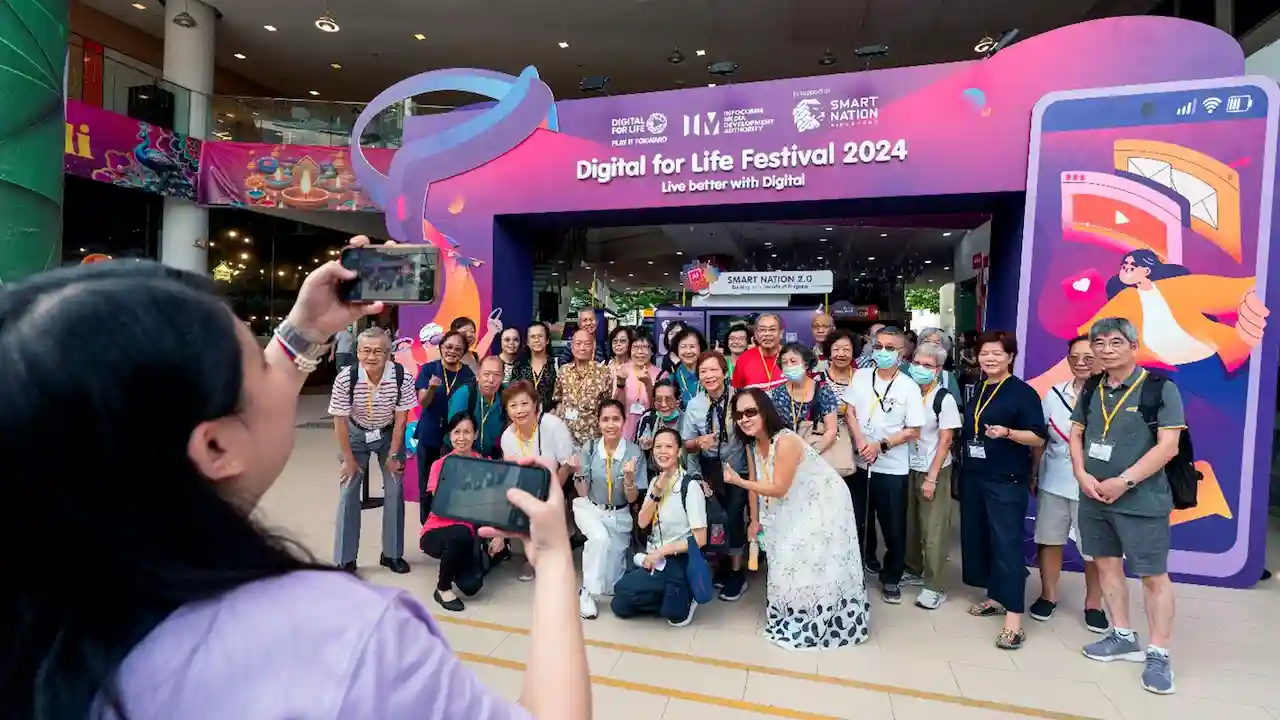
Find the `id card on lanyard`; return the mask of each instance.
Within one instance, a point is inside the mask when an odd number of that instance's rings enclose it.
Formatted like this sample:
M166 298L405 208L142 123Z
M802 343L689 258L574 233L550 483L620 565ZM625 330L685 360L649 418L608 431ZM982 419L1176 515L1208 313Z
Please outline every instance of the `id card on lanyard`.
M974 408L973 436L968 443L967 452L968 456L975 459L986 459L985 444L982 437L981 417L1009 376L1007 376L997 383L989 396L985 395L988 383L984 381L979 392ZM983 401L984 395L986 399Z
M381 381L375 386L366 374L365 381L368 392L366 399L366 422L373 424L373 413L377 398L378 392L381 387ZM373 443L381 440L381 428L377 428L370 430L366 430L364 434L365 443ZM361 374L365 373L362 367Z
M1109 432L1112 422L1122 409L1132 393L1140 386L1147 376L1147 371L1143 369L1139 377L1121 396L1109 413L1106 402L1107 388L1100 385L1097 393L1103 422L1103 433L1101 438L1091 441L1088 448L1087 453L1090 458L1103 462L1110 462L1114 448L1114 443L1108 439Z
M875 400L867 417L863 424L863 434L874 436L873 429L873 420L877 410L886 414L890 411L885 406L885 402L889 397L893 385L901 373L896 372L886 385L883 394L876 391L876 380L878 376L873 370L871 377L871 389Z

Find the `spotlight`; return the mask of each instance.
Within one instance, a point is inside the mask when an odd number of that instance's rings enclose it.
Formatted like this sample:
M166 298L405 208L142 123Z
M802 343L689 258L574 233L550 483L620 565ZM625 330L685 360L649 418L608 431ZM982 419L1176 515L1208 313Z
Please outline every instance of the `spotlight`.
M709 74L717 76L726 77L730 76L735 73L739 66L736 62L730 61L711 62L708 66L708 70Z
M194 17L184 10L176 14L171 21L174 25L187 29L191 29L197 27L198 23Z
M1012 28L1002 31L991 46L986 52L984 57L989 58L993 56L1001 50L1013 43L1018 36L1020 32L1017 28Z
M315 27L323 32L330 33L334 33L339 32L340 27L335 18L326 12L314 22Z
M837 61L836 56L828 48L821 57L818 62L819 65L825 67L834 65Z
M589 76L581 79L580 84L580 91L589 93L594 92L608 94L607 87L610 80L609 76Z
M685 58L684 54L676 47L666 58L669 63L678 65L684 62Z
M864 46L854 50L855 57L864 58L881 57L887 55L889 50L889 46L882 44Z

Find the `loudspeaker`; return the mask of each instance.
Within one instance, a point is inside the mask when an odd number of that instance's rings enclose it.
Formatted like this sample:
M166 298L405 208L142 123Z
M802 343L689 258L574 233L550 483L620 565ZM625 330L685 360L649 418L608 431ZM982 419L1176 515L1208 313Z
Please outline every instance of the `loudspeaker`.
M156 85L143 85L130 87L128 97L128 116L134 119L164 128L173 129L175 117L175 97L171 91Z

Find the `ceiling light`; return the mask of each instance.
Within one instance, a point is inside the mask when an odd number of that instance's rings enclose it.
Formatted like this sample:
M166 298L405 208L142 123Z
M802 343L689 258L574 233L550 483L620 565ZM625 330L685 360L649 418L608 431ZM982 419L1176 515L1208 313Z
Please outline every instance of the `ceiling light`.
M286 274L285 273L283 270L279 270L277 274L278 276L282 277Z
M569 44L563 41L558 43L558 45L561 49L565 49L569 48Z
M650 260L651 261L647 261L647 264L652 265L654 264L654 261Z
M313 90L309 90L309 94L313 96L318 96L320 95L319 91Z
M824 260L824 257L822 256L817 256L816 260L820 261Z
M707 86L707 87L712 88L716 87L718 85L715 83L709 83Z
M228 236L233 238L237 236L237 231L235 230L229 230L227 234Z
M629 272L628 277L634 277L634 273L630 273Z
M880 237L887 237L887 233L882 233L881 232Z
M925 259L924 264L930 264L933 262L930 260L926 260Z
M342 69L342 65L338 63L331 63L331 68L335 69L336 70Z
M417 40L422 41L426 39L425 35L420 33L416 33L413 37Z
M609 266L614 264L614 261L610 260L612 261L608 261Z
M225 116L226 118L230 119L234 119L234 114L230 113L226 113Z
M697 56L701 57L706 55L706 51L702 49L699 49L695 51L695 52Z
M133 7L139 10L145 10L146 8L145 4L139 3L133 3L132 6Z
M826 242L829 240L826 238L822 238L821 237L820 242Z
M194 17L184 10L184 11L178 13L173 17L171 22L175 25L187 29L191 29L197 27L198 23Z
M825 227L824 229L829 232L833 230L833 228L831 227Z
M314 21L315 27L323 32L330 33L334 33L339 32L340 27L335 19L327 12Z
M683 255L683 252L681 251L676 251L675 255L679 256Z
M837 61L836 56L828 48L821 57L818 62L819 65L825 67L834 65Z
M875 256L870 256L866 258L869 261L873 261L876 259Z
M558 272L553 272L552 271L551 276L554 276L552 277L558 276Z
M676 47L666 58L669 63L678 65L684 62L685 58L684 54Z
M948 232L941 233L943 237L948 237L952 234L949 230Z
M250 259L250 257L248 253L242 253L240 257L242 258L240 259L246 260Z
M277 32L278 29L274 26L269 24L263 26L264 29L269 32Z
M778 257L776 253L775 253L771 255L772 258L776 258Z
M942 269L947 270L951 270L951 266L946 266Z
M237 59L242 60L246 59L245 55L241 53L235 53L234 52L233 57Z
M671 274L668 272L663 272L664 276L668 276Z
M249 237L248 236L244 237L243 242L246 244L250 244L253 240Z
M214 248L212 247L216 247L216 243L212 241L210 242L209 243L209 247Z

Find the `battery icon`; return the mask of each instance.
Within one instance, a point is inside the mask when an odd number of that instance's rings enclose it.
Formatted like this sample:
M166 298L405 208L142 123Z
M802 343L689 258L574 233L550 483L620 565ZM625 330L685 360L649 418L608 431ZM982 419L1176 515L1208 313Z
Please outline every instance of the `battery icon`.
M1253 103L1253 99L1251 95L1233 95L1228 98L1226 102L1226 112L1231 113L1242 113L1250 110Z

